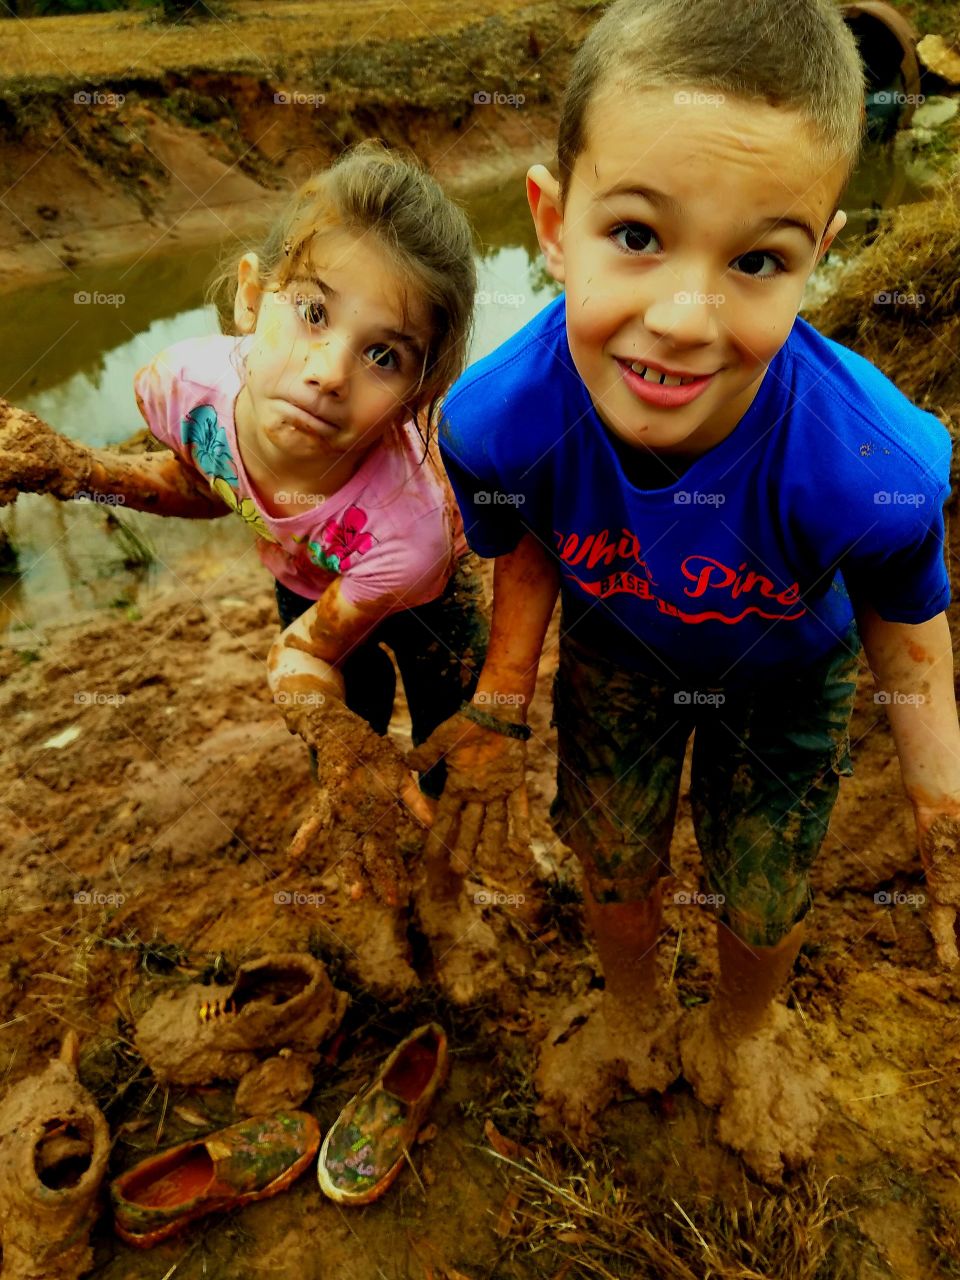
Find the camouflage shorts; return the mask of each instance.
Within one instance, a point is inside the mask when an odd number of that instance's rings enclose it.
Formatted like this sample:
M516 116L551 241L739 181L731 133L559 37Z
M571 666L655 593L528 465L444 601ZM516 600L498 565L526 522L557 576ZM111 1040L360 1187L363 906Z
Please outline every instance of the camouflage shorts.
M577 853L594 896L602 903L643 900L670 871L669 854L686 745L693 732L691 804L706 886L722 917L739 937L757 946L775 945L810 906L809 871L823 841L842 775L850 775L849 728L859 662L859 638L853 626L838 647L809 667L773 676L747 689L689 690L625 670L563 636L554 688L554 722L558 729L558 790L551 812L555 833Z

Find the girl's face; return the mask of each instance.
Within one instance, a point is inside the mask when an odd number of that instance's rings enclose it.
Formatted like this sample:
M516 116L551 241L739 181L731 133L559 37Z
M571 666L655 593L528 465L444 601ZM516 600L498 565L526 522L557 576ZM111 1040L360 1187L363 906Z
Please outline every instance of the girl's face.
M262 286L256 254L246 254L239 265L234 317L239 331L255 335L246 360L246 379L237 401L236 414L250 431L264 462L321 464L326 457L334 467L350 454L362 455L390 429L408 419L419 396L417 389L430 337L426 308L416 298L408 298L404 324L404 283L372 234L358 235L336 229L323 236L283 289Z

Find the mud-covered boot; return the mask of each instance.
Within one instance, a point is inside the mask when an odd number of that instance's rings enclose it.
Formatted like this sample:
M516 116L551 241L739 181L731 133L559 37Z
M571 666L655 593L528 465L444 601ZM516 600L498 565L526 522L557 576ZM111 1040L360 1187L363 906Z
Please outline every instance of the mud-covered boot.
M88 1272L93 1260L88 1238L97 1214L97 1201L110 1150L109 1127L92 1097L77 1079L78 1042L71 1031L64 1040L61 1054L43 1072L16 1083L0 1103L0 1241L2 1248L0 1275L5 1280L74 1280Z
M350 997L333 987L321 962L307 953L274 953L241 965L230 988L196 983L158 997L137 1024L134 1044L158 1080L169 1083L200 1084L218 1080L239 1080L266 1059L286 1048L311 1063L319 1060L318 1048L339 1026Z

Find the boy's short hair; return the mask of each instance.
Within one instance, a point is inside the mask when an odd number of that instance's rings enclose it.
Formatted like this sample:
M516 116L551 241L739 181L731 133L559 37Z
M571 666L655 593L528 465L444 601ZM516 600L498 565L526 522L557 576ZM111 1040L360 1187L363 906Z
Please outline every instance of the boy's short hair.
M689 88L762 101L772 106L793 110L806 118L831 160L846 159L844 187L857 161L863 132L865 83L863 67L853 35L834 0L617 0L592 28L575 59L563 101L557 151L561 200L565 200L577 156L585 148L588 109L601 90L614 82L627 91L654 88Z

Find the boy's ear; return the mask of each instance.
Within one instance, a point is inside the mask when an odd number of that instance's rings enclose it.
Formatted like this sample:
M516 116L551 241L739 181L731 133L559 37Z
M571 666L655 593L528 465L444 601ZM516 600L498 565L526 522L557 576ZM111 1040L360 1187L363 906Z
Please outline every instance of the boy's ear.
M527 197L539 243L545 258L548 271L559 283L564 281L564 261L562 244L563 214L560 199L559 183L543 164L531 166L526 176Z
M819 247L817 251L817 263L821 260L829 249L833 241L846 224L848 215L842 210L838 210L835 214L824 233Z
M234 321L237 331L242 334L248 334L254 332L262 292L259 275L259 262L257 254L251 252L243 255L238 265L238 281L234 305Z

